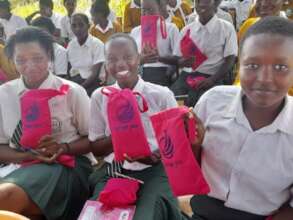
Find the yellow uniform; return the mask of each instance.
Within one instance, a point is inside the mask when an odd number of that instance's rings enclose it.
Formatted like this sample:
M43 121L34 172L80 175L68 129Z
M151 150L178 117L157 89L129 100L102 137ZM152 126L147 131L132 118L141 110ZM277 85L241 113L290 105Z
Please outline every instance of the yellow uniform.
M123 21L123 32L129 33L135 27L140 25L141 8L136 6L134 7L131 6L135 3L131 2L129 2L125 7Z
M186 16L190 15L192 13L192 9L188 3L183 1L181 5L180 6L182 10L182 11L181 13L181 10L179 9L178 9L174 12L174 16L175 16L183 20L184 21L186 20ZM183 15L182 16L182 12L185 14Z
M15 66L7 57L4 52L4 46L0 44L0 67L6 74L6 78L7 76L8 80L12 80L18 78L19 76L19 75L16 70Z
M116 33L122 32L122 29L119 23L115 22L111 23L111 25L106 28L105 31L102 31L99 29L94 25L90 28L90 34L95 37L96 37L102 41L104 44L107 41L110 36Z
M180 31L185 25L184 24L184 22L180 17L172 16L171 21L171 23L174 23L177 27Z

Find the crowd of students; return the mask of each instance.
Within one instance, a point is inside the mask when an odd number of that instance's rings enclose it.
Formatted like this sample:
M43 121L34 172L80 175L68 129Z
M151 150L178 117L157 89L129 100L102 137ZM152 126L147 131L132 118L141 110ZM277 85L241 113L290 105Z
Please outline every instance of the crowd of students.
M196 0L192 3L179 0L133 0L126 4L123 18L118 18L109 6L109 0L93 0L86 13L81 13L76 6L78 0L62 0L68 14L62 17L53 11L54 4L53 0L39 0L39 10L24 19L12 14L10 0L0 0L0 99L0 210L8 210L28 216L32 219L65 220L77 219L86 200L96 200L110 178L114 176L113 170L118 169L120 173L145 181L139 190L134 220L177 220L184 219L207 220L264 220L268 218L275 220L293 219L293 173L292 128L293 102L293 69L293 28L292 17L293 1L277 0ZM150 116L161 111L178 106L175 97L186 95L185 105L192 107L197 120L197 141L192 147L211 190L208 195L193 196L190 202L193 214L190 218L179 209L176 197L172 193L161 159ZM140 114L152 155L144 158L126 158L123 164L114 162L113 147L107 112L108 99L101 90L108 85L118 89L128 88L143 95L148 105L148 111ZM22 129L21 99L25 92L36 89L59 89L63 85L69 85L68 92L61 96L54 97L50 103L52 123L52 135L41 137L36 152L28 151L20 143ZM144 42L144 23L155 20L155 44ZM55 162L62 155L69 155L75 158L74 169ZM101 158L106 162L97 171L92 168L97 164L96 157ZM37 164L26 166L21 165L24 161L39 160Z

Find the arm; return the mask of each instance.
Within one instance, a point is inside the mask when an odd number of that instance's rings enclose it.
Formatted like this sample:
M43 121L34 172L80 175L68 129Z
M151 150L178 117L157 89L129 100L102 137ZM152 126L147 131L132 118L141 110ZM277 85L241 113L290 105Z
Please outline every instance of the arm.
M94 155L99 157L103 157L108 155L113 152L113 148L112 141L111 137L105 137L103 138L102 138L92 142L90 142L91 149Z
M0 144L0 162L3 163L19 163L25 160L30 160L35 159L33 155L31 153L27 152L19 152L11 148L6 144Z
M99 76L100 70L102 66L103 63L98 63L94 65L93 65L92 69L92 73L90 77L85 80L82 85L85 88L87 88L93 85L93 84L98 82L99 80Z
M30 24L32 20L36 15L40 13L40 11L36 11L34 12L28 16L27 16L25 20L26 20L27 24Z
M293 218L293 208L288 206L283 208L282 208L273 216L272 220L292 220Z

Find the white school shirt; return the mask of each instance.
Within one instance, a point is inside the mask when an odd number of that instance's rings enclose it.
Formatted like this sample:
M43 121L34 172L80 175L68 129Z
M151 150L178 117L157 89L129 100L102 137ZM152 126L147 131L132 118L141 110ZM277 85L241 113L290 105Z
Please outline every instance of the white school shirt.
M54 52L54 62L49 65L49 70L53 73L57 75L67 75L68 65L67 52L65 48L57 43L55 43L53 44Z
M54 97L49 101L52 123L52 134L58 143L70 143L76 141L82 136L88 136L88 129L90 105L90 101L85 89L75 83L58 77L50 73L47 79L41 84L40 89L59 89L61 85L66 84L70 86L70 88L67 94ZM23 93L28 90L25 86L22 78L18 78L0 86L0 144L7 144L12 148L15 146L10 141L16 127L21 117L20 98ZM91 152L85 155L91 160L92 164L97 163Z
M86 79L91 76L92 72L92 69L93 65L104 62L105 58L104 57L104 45L102 41L96 38L89 34L87 39L85 43L82 45L79 44L77 38L75 38L69 42L67 49L68 62L69 61L71 65L70 75L73 76L79 74L84 79Z
M142 94L146 101L148 105L148 111L144 113L141 113L141 118L145 131L147 138L151 151L154 151L158 149L158 145L150 119L150 116L158 112L177 106L177 104L173 94L167 87L165 87L147 82L140 78L137 83L133 90ZM108 123L107 112L107 104L108 98L101 93L101 88L98 88L93 94L91 98L91 112L90 114L91 118L89 128L89 140L93 142L97 140L106 136L110 136L111 134ZM136 162L130 163L125 161L123 165L124 168L130 170L142 170L151 166ZM111 163L114 158L114 152L104 158L105 161ZM112 87L119 88L117 81Z
M18 16L12 14L9 20L4 19L0 18L0 24L1 22L4 28L4 31L6 35L6 39L8 39L11 35L15 34L17 30L27 26L27 25L26 21L22 18Z
M65 38L69 38L67 39L72 40L75 36L71 28L71 24L70 17L67 15L63 17L62 18L60 22L61 30L61 37Z
M61 15L56 13L52 13L52 15L53 16L49 17L54 24L56 28L61 30L61 21L62 17Z
M225 0L221 2L221 7L226 7L229 9L234 8L236 12L236 17L237 29L241 26L244 21L248 18L250 9L253 3L253 1L251 0L245 0L241 1L237 0Z
M253 131L244 113L242 105L242 100L243 94L240 87L232 86L219 86L210 90L202 96L193 110L202 121L206 130L204 138L201 165L204 175L211 188L210 196L221 200L225 202L225 206L255 214L268 216L279 209L279 207L289 200L291 208L293 205L293 187L293 150L292 146L293 140L293 97L286 96L286 102L284 107L272 124L255 131Z
M231 55L238 56L238 50L237 35L233 25L228 22L224 20L220 19L215 15L206 25L202 25L197 17L195 21L183 28L180 34L182 36L178 41L177 45L175 49L174 55L178 56L182 56L180 47L180 43L181 39L185 36L186 32L190 29L190 36L202 53L206 55L209 58L201 64L195 71L206 74L211 75L216 74L219 69L224 62L224 58ZM184 71L189 72L195 72L190 68L183 68Z
M167 38L163 39L161 32L160 23L160 18L157 23L157 49L160 56L172 56L176 44L179 38L179 31L175 24L171 23L165 21L166 26ZM141 25L132 29L130 36L132 36L135 40L137 44L139 53L141 53L142 48L141 47ZM170 65L159 62L155 62L157 63L149 63L142 65L145 67L167 67Z

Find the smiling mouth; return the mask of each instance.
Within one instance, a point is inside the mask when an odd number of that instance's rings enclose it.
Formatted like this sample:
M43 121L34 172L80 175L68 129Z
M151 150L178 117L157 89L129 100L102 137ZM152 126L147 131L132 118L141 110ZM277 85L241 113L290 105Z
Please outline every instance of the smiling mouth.
M123 77L128 76L126 75L130 72L127 70L123 71L116 72L118 73L116 75L120 77Z

